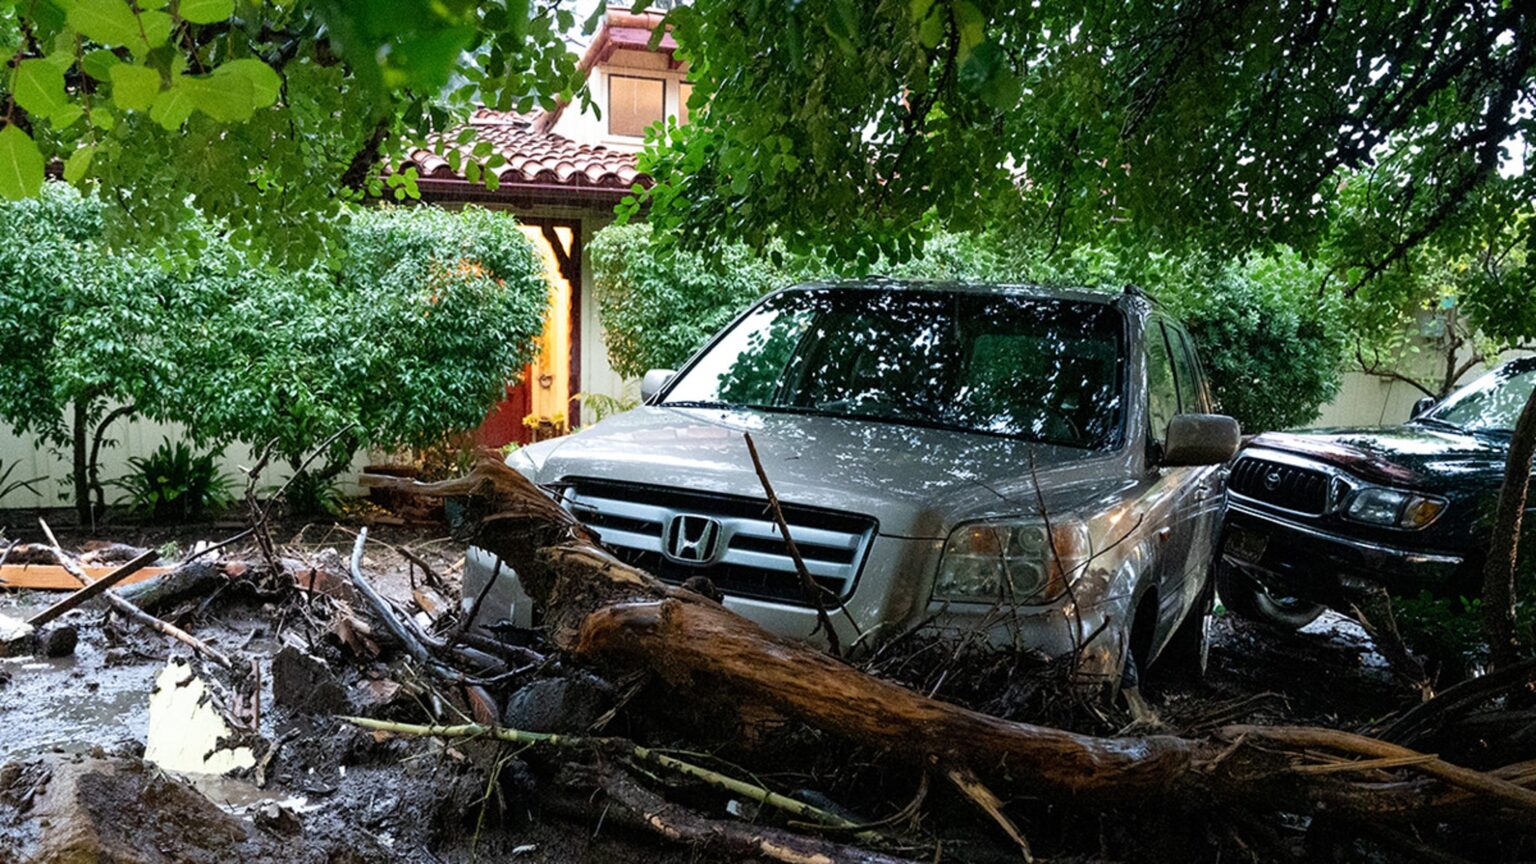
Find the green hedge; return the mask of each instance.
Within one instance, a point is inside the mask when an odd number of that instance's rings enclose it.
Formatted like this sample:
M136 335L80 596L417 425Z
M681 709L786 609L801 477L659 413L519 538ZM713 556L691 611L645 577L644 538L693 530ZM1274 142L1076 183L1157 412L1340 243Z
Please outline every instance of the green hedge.
M38 198L0 206L0 371L0 420L61 450L79 447L75 426L91 431L108 405L132 405L138 415L183 425L189 438L208 447L238 441L260 448L273 441L275 457L293 463L338 430L347 429L331 454L330 468L337 471L357 448L425 445L478 424L512 377L532 358L549 299L542 264L513 218L480 210L453 212L431 207L352 210L341 233L346 246L343 267L291 271L246 259L211 225L200 223L201 248L194 254L109 247L101 238L100 205L59 184L50 184Z

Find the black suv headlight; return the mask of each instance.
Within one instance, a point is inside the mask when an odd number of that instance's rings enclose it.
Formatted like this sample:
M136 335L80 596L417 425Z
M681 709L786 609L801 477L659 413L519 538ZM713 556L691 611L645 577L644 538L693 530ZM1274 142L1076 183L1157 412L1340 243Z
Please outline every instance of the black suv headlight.
M1345 518L1362 523L1415 530L1424 528L1433 522L1446 507L1447 502L1440 498L1391 488L1366 485L1353 489L1340 510Z

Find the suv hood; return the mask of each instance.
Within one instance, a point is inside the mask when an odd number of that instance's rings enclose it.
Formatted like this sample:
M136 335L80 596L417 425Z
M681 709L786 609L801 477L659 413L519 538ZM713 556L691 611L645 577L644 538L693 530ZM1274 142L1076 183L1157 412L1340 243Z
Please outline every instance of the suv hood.
M646 406L610 418L576 434L520 450L533 461L541 484L578 476L663 486L760 499L765 497L742 436L750 431L776 495L785 502L871 516L878 520L881 534L942 539L956 522L987 516L1038 512L1029 459L1033 450L1036 477L1047 491L1047 510L1061 512L1092 493L1105 493L1106 479L1130 476L1122 456L987 435L842 418L754 411Z
M1483 485L1483 481L1500 482L1508 450L1507 440L1492 435L1476 435L1414 424L1394 427L1321 429L1298 433L1265 433L1255 437L1248 446L1276 449L1310 457L1337 466L1369 482L1434 489L1457 483Z

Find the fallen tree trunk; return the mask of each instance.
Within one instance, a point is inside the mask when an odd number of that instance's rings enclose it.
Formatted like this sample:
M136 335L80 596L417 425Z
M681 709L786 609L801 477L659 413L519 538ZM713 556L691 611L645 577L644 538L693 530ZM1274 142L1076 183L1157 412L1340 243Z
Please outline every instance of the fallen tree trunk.
M869 675L802 644L780 638L691 591L671 587L607 554L588 531L544 492L498 461L485 461L468 478L413 487L426 494L467 496L468 511L479 517L471 539L515 568L528 594L541 604L549 637L558 647L591 661L650 670L680 693L710 694L711 701L735 708L743 718L767 709L862 745L885 748L892 758L972 774L1011 792L1109 804L1153 800L1200 806L1215 802L1300 813L1327 811L1333 819L1416 819L1432 815L1469 794L1498 805L1511 822L1528 824L1536 810L1536 792L1496 773L1477 772L1382 741L1335 730L1229 726L1201 739L1162 735L1099 737L1001 719L929 698Z

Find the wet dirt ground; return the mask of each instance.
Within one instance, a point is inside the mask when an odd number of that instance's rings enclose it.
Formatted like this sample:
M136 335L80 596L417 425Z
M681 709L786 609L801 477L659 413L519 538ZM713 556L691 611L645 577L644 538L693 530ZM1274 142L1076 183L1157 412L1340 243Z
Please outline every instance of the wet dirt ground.
M274 704L270 688L263 689L260 732L268 741L285 739L261 789L250 779L168 773L172 781L189 784L224 811L252 825L280 806L300 822L304 839L290 860L469 862L491 860L543 862L684 861L716 860L608 824L602 807L571 800L531 777L511 784L492 782L470 748L424 740L381 739L330 718L297 714ZM1187 733L1230 722L1301 722L1356 729L1402 705L1407 695L1358 626L1331 614L1299 634L1281 635L1223 615L1214 621L1209 670L1204 680L1165 681L1149 688L1153 706L1166 727ZM79 642L73 656L54 660L0 659L0 764L88 760L110 754L137 760L151 740L150 697L168 660L189 655L181 644L86 608L63 619L79 629ZM364 569L386 595L404 604L420 574L396 549L409 549L455 585L462 548L440 530L386 527L374 528ZM266 677L284 634L260 599L232 596L207 605L195 618L197 635L222 650L256 655ZM349 526L287 525L278 533L286 554L343 568L355 535ZM111 539L154 546L222 539L219 531L195 527ZM59 599L58 593L0 592L0 614L23 618ZM0 862L23 847L28 829L24 819L0 828ZM85 536L67 533L59 539L68 547ZM344 681L354 691L367 681ZM508 771L527 770L511 762Z
M260 788L252 778L165 771L144 762L155 775L192 789L250 828L278 805L301 823L303 841L274 856L261 843L229 848L229 860L463 862L497 860L555 862L712 861L684 848L659 845L654 838L604 821L602 811L562 799L557 810L546 806L531 779L487 799L488 777L467 754L471 749L429 740L381 739L333 719L293 712L275 704L270 685L261 690L260 734L269 741L284 740ZM78 629L75 653L64 658L0 658L0 762L34 769L138 763L155 740L186 733L186 729L159 730L151 720L157 680L170 663L187 659L192 652L179 642L108 616L101 608L86 608L69 613L57 623ZM383 594L404 607L424 575L397 551L403 546L455 587L463 549L440 529L374 526L362 567ZM271 658L294 634L275 618L273 606L238 594L203 603L193 614L195 635L216 649L258 657L264 681L271 678ZM356 528L303 523L275 529L283 554L344 573ZM234 533L227 527L189 526L178 529L112 530L111 540L173 552ZM0 863L26 859L37 832L37 822L11 810L0 793ZM65 596L59 592L0 591L0 614L23 620ZM76 549L89 533L58 529L61 545ZM225 559L255 558L255 550L237 545L224 552ZM367 681L349 681L353 688L367 687Z

